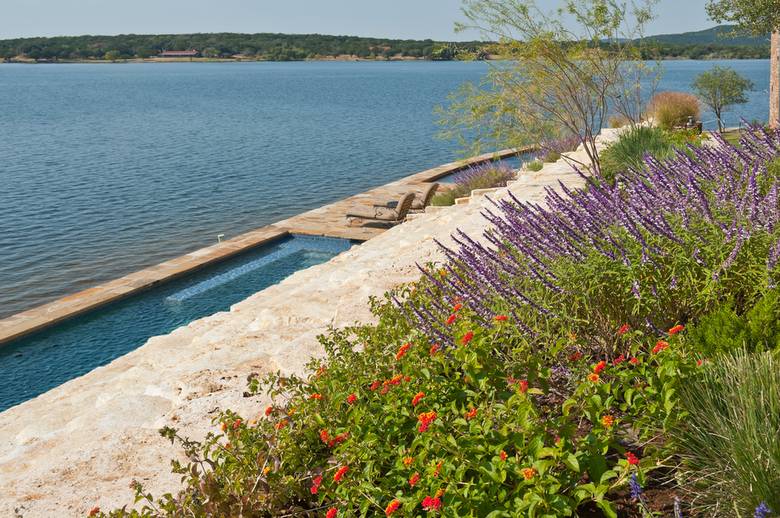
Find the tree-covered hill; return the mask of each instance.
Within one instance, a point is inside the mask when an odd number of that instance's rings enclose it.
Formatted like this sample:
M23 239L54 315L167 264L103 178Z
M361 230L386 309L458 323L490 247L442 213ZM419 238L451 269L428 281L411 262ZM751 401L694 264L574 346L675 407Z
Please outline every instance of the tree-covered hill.
M197 49L201 56L209 58L231 58L237 55L250 59L285 61L336 58L346 56L363 59L392 59L396 58L440 60L488 58L492 42L442 42L431 40L409 40L313 34L280 34L200 33L196 34L161 35L71 36L9 39L0 41L0 60L26 59L52 61L63 61L109 59L114 60L149 58L157 56L164 51ZM645 50L647 58L694 59L738 59L743 58L764 59L769 57L769 44L767 38L727 37L732 28L728 26L718 26L704 31L647 37L646 41L652 43Z
M721 25L706 30L676 34L667 34L657 35L646 38L646 42L654 44L656 52L665 58L694 59L768 59L770 47L769 36L757 37L735 33L735 26Z
M254 34L224 33L203 33L195 34L161 35L73 36L0 40L0 58L8 59L22 57L31 59L66 60L104 59L108 53L112 59L146 58L156 56L165 50L177 50L196 49L205 57L228 58L239 54L251 58L283 61L335 57L347 55L367 59L386 59L395 57L433 59L453 59L458 52L475 52L486 44L477 42L460 42L456 44L429 40L405 40L312 34L301 35L264 33Z
M735 33L735 26L731 25L720 25L709 29L698 31L675 34L664 34L651 36L646 39L664 44L675 45L709 45L732 46L743 46L764 47L769 45L769 35L762 37L757 37Z

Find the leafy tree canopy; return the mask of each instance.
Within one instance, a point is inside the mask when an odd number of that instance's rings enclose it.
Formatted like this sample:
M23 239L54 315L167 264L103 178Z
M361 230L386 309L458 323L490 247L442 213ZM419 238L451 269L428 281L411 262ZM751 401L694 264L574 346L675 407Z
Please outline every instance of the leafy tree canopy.
M709 0L707 7L707 12L712 19L719 22L726 21L737 23L740 28L757 35L762 35L780 29L780 0Z
M701 74L695 79L693 86L699 98L713 110L718 120L719 130L723 130L722 114L731 106L737 104L743 104L748 102L746 92L752 89L754 85L749 79L745 78L732 69L727 67L714 66L714 68Z

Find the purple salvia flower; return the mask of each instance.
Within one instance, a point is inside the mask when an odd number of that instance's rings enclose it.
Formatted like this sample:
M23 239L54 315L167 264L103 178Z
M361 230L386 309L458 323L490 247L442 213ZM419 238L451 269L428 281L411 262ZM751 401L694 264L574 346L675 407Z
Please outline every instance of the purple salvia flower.
M638 480L636 473L632 473L629 483L631 498L635 500L641 500L643 495L643 490L641 485Z
M754 512L754 518L767 518L771 515L772 511L765 502L761 502L756 508Z
M674 498L674 514L675 518L683 518L683 514L682 514L680 502L679 498L676 495Z

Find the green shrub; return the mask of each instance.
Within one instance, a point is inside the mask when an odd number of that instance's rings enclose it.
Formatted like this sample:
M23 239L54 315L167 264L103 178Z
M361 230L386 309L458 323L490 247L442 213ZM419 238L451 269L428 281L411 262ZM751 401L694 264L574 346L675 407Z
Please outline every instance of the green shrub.
M655 95L648 104L648 112L653 118L656 124L665 129L672 129L686 126L690 117L696 122L700 117L700 106L698 98L692 94L681 92L662 92Z
M537 159L527 164L527 169L533 172L536 172L541 171L544 166L543 162Z
M609 146L600 154L601 176L610 183L614 182L620 173L624 173L631 169L640 170L644 168L644 161L645 155L649 154L659 158L667 157L674 148L666 132L660 128L640 126L623 133L618 140Z
M767 164L767 175L760 175L757 179L760 194L766 196L774 184L780 183L780 158L776 158Z
M724 353L732 352L736 349L744 349L750 351L760 351L773 350L780 347L780 300L776 290L771 290L760 299L755 305L742 315L738 315L733 303L724 304L714 312L706 315L695 325L689 328L689 339L692 349L708 356Z
M689 412L683 426L675 433L677 446L683 461L680 478L683 485L692 495L694 504L704 516L720 517L752 516L755 508L763 502L773 509L780 509L780 382L780 367L770 353L754 354L717 357L706 363L702 374L680 388L681 405Z
M623 133L617 141L606 148L600 155L601 172L602 178L611 183L615 181L621 174L633 170L640 170L645 167L644 159L647 154L660 159L668 158L677 149L684 149L688 144L701 145L701 137L694 132L684 130L668 131L655 127L639 126Z
M561 158L561 154L557 152L548 152L543 158L543 162L549 163L553 163L558 161Z

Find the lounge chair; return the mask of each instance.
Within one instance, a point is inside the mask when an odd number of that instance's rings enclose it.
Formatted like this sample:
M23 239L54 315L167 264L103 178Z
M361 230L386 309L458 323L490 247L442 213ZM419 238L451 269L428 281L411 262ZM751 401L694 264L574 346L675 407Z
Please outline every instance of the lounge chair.
M415 197L415 192L406 193L396 202L394 207L390 207L389 204L379 205L375 205L371 208L357 208L347 213L346 217L351 223L355 220L367 220L378 224L390 226L398 224L403 222L410 210Z
M424 211L428 204L430 204L431 200L435 194L439 186L439 183L430 183L419 195L415 197L410 210L419 211Z
M439 186L439 183L430 183L421 193L417 193L412 203L410 211L415 212L419 212L424 211L427 206L429 205ZM387 207L394 208L396 207L398 202L393 201L387 204Z

